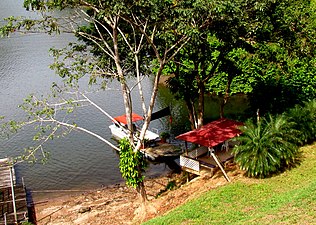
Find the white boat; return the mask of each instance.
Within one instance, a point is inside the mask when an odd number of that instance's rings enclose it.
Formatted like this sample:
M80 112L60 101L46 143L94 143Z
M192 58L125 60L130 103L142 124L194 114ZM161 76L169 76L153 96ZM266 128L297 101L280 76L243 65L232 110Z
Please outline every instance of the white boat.
M126 115L120 115L122 116L115 117L112 125L109 126L110 129L113 137L114 138L117 140L120 140L126 137L128 137L127 123L126 119ZM150 142L156 142L160 140L160 138L158 134L153 132L149 130L147 130L145 134L145 140L149 141ZM132 113L132 120L134 128L134 133L136 136L140 133L140 129L135 123L135 122L143 120L143 117L135 113Z

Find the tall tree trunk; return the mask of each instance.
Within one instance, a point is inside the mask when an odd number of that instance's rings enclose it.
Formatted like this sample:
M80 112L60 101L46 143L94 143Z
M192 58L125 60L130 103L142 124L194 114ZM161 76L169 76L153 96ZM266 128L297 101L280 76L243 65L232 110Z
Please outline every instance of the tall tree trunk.
M221 101L220 102L220 118L224 118L224 108L228 100L230 95L229 96L230 92L230 88L232 81L232 77L230 76L228 76L228 79L226 87L225 93Z
M142 183L139 183L136 189L136 190L138 193L140 197L140 199L143 205L146 201L147 203L148 198L147 200L147 194L145 188L144 182L140 182Z
M115 21L113 25L113 43L114 53L115 57L114 58L121 87L123 98L127 123L128 128L129 140L132 146L134 146L134 140L132 130L133 132L132 119L132 103L129 89L128 88L121 65L120 59L120 55L118 47L118 33L117 26L119 17L115 17Z
M186 106L188 110L190 125L191 123L191 129L193 130L197 128L197 126L196 128L197 123L195 115L194 103L190 100L192 99L185 99Z
M123 96L125 109L126 116L129 133L129 139L131 146L134 146L133 132L132 119L132 102L130 92L127 85L120 62L119 52L118 47L118 35L117 26L116 28L117 20L116 23L113 27L113 39L115 58L115 62L117 69L118 74ZM143 204L147 201L147 195L145 189L144 182L142 181L143 182L139 183L136 189L140 197ZM138 168L139 176L142 176L142 172L141 168ZM139 149L140 148L134 147L134 151Z
M220 118L224 118L224 107L225 105L224 100L224 96L219 96L223 98L220 100L220 112L219 115L220 113Z
M198 89L198 99L197 118L197 128L199 128L203 125L204 121L204 102L205 86L205 82L203 78L207 77L206 76L205 71L205 64L203 61L200 65L200 67L199 69L199 64L197 63L195 63L195 70ZM200 69L202 69L201 73L200 75L198 71ZM203 52L203 49L202 50Z
M151 118L152 113L158 91L158 87L161 74L164 67L164 63L162 60L160 63L160 66L156 74L153 86L152 94L150 100L149 106L147 111L147 115L145 115L144 123L141 130L139 137L139 140L135 149L136 150L138 150L139 149L141 145L141 141L144 140L145 134L147 129L148 129Z
M204 121L204 101L205 87L203 82L198 82L199 90L198 107L198 111L197 116L198 114L197 122L198 120L197 127L198 128L199 128L203 125Z
M147 113L147 111L145 101L143 90L141 82L139 66L139 59L137 54L135 54L135 63L136 67L137 83L138 89L141 101L142 108L143 110L143 114L146 115Z

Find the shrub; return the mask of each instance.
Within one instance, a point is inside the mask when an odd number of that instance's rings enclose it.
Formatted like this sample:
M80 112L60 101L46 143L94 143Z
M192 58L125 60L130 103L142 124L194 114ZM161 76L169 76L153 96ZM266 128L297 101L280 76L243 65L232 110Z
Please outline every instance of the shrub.
M145 170L147 166L147 163L143 156L143 154L139 151L134 152L132 147L127 139L122 139L119 144L120 146L120 151L119 153L120 161L119 165L122 176L125 179L127 186L130 186L134 188L137 188L139 184L143 183L144 177L142 174Z
M170 134L167 132L162 132L161 134L160 132L160 137L165 139L170 138Z
M285 114L288 118L288 119L293 125L293 129L295 129L299 131L298 136L298 144L303 144L311 142L315 140L316 132L316 98L312 101L308 102L303 106L298 105L291 109L287 112Z
M249 120L240 128L243 134L235 139L241 143L232 150L235 156L235 161L239 164L242 169L246 170L247 176L264 178L280 171L286 167L291 166L295 161L298 155L298 148L296 144L296 137L297 131L292 128L292 124L286 119L284 115L279 115L274 118L268 115L268 119L264 119L260 122L254 123Z

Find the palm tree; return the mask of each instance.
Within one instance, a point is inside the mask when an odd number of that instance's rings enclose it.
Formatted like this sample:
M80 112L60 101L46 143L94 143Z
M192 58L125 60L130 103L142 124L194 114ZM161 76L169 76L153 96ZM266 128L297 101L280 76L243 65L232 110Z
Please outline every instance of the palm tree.
M294 163L298 155L298 148L295 143L295 137L296 131L291 128L291 122L290 124L282 114L274 118L271 116L259 122L255 123L249 120L240 128L243 134L235 139L241 143L232 150L235 156L235 161L239 164L242 169L246 170L247 175L250 176L263 178L279 171L285 167Z

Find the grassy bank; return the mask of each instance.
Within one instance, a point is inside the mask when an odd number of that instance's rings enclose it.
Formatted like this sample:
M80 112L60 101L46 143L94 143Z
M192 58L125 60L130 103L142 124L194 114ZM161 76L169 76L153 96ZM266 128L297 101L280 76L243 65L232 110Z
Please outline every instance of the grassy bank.
M198 198L181 206L164 216L156 218L145 223L146 224L245 224L316 224L316 143L302 148L302 160L300 165L293 169L268 179L254 179L244 178L219 188L209 191Z

